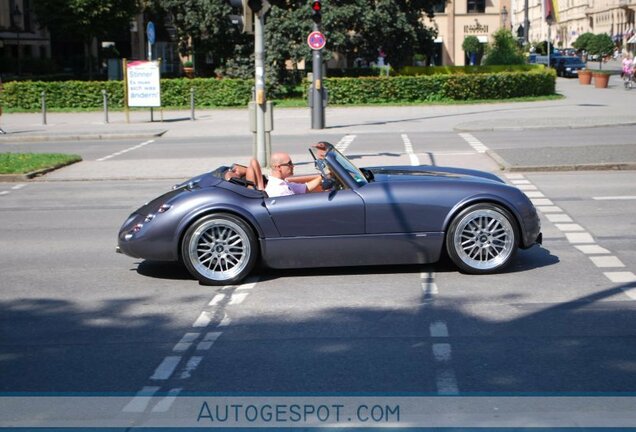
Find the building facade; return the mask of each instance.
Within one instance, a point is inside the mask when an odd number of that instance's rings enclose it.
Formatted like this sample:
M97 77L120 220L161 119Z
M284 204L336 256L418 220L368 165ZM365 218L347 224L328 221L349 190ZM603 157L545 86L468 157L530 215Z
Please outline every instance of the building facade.
M19 74L23 66L27 68L34 61L47 59L51 58L51 45L49 33L38 25L32 11L32 0L0 0L0 72Z
M549 26L545 19L545 5L543 0L528 0L528 18L530 23L528 35L530 42L537 42L547 40L549 27L551 43L558 48L570 48L575 40L582 34L588 32L596 34L604 33L610 35L620 51L634 53L636 38L634 38L636 27L635 20L636 0L556 0L557 19ZM515 29L524 22L525 6L525 0L513 0L512 22Z
M462 46L465 36L476 36L482 44L491 42L493 33L503 27L510 29L510 0L449 0L443 10L435 12L430 24L437 29L438 35L435 41L436 50L432 64L440 65L456 65L460 66L467 65L469 61L468 53L463 52Z

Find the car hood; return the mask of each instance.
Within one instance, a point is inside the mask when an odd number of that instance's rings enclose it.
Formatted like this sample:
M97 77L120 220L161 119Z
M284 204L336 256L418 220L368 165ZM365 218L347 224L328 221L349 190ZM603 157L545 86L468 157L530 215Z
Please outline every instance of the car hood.
M372 172L374 177L374 182L401 181L431 181L439 178L450 179L455 179L469 181L479 181L505 183L497 176L490 173L476 170L460 168L422 165L418 166L401 166L379 167L370 167L366 169Z

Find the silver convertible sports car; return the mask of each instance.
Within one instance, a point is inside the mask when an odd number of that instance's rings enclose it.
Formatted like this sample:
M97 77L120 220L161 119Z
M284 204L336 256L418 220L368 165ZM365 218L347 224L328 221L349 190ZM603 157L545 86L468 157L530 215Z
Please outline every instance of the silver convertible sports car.
M394 166L359 168L331 145L327 143L322 152L310 147L315 167L323 179L319 192L271 198L242 179L224 180L224 167L191 179L139 208L127 218L119 233L117 250L132 257L161 261L181 261L193 276L204 284L221 285L236 283L250 273L259 261L272 268L328 267L391 264L419 264L437 262L444 250L462 272L477 274L492 273L500 270L510 262L518 248L528 248L542 240L538 215L533 205L524 193L490 173L465 169L431 166Z

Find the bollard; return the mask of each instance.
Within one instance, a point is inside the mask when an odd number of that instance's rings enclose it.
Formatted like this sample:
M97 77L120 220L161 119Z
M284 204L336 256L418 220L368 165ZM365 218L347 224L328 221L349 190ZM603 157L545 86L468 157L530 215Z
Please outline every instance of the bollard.
M45 125L47 124L46 113L46 93L47 92L43 91L41 93L41 99L42 119L42 124Z
M109 123L108 112L108 98L107 93L105 89L102 90L103 101L104 119L104 123L107 124Z
M193 122L195 119L195 91L193 87L191 87L190 92L190 101L191 115L190 117Z

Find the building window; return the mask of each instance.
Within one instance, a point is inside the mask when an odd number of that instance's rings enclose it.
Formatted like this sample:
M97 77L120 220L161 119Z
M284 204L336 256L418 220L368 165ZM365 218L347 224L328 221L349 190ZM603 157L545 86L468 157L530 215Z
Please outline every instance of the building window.
M467 13L484 13L485 11L485 0L467 0Z

